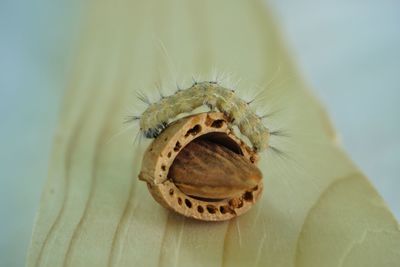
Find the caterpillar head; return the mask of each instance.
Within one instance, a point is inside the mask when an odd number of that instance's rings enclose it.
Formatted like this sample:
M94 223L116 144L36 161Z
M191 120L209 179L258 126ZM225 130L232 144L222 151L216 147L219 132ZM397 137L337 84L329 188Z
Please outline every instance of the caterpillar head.
M163 130L167 127L167 123L165 122L161 122L163 123L158 124L154 127L152 128L142 129L142 128L140 129L143 133L146 138L154 138L158 137Z

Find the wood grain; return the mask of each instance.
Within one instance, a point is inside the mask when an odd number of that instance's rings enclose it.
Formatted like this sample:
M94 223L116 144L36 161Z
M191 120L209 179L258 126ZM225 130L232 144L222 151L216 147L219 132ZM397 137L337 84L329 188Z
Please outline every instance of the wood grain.
M157 1L93 0L88 3L69 84L66 89L64 104L55 138L48 179L44 189L27 259L27 266L377 266L396 266L400 261L400 236L399 225L375 190L348 158L335 140L335 135L324 112L296 71L271 16L259 1ZM137 180L142 155L147 143L137 146L131 146L133 133L127 132L111 139L120 129L126 108L139 103L133 96L136 90L150 90L167 78L181 82L197 75L207 75L215 65L219 70L232 73L243 80L236 91L247 92L256 85L270 88L257 98L261 106L281 111L267 120L271 126L285 126L290 133L290 138L277 138L274 144L286 153L276 153L272 150L261 156L260 167L264 175L265 190L262 199L244 216L228 222L209 224L186 219L168 212L153 201L144 184ZM159 39L166 50L160 49Z

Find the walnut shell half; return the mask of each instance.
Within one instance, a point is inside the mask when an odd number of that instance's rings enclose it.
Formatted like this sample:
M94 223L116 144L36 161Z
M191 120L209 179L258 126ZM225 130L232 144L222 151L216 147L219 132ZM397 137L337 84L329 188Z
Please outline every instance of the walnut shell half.
M263 186L260 171L255 167L259 156L247 144L235 136L229 125L229 119L221 113L202 113L182 118L169 125L151 144L146 151L143 158L141 171L139 175L139 179L147 182L148 188L155 200L165 207L185 216L206 221L220 221L227 220L242 214L249 210L261 196ZM219 170L215 173L224 173L231 174L223 179L217 177L209 187L218 185L222 187L209 193L210 198L204 197L206 185L198 182L202 177L192 170L185 181L184 176L180 175L179 182L175 183L174 177L170 177L170 169L179 153L190 143L195 140L205 140L209 146L210 142L216 146L224 146L223 150L217 148L215 153L224 150L223 156L228 158L234 164L221 164L219 169L230 168L224 171ZM200 159L194 159L197 164L207 164L203 154L198 154ZM249 181L243 180L243 174L231 175L241 170L248 173ZM209 178L203 183L210 183L209 179L219 175L204 174ZM233 158L226 152L226 148L237 154ZM237 183L232 186L232 182L225 179L236 179ZM209 164L214 168L219 164ZM182 174L183 170L173 172ZM224 185L224 179L229 182ZM237 155L245 159L238 159ZM196 186L198 186L198 194L196 192ZM255 166L246 166L240 164L251 165ZM196 150L196 146L188 146L192 147ZM207 169L205 165L201 169ZM214 169L209 169L211 173Z

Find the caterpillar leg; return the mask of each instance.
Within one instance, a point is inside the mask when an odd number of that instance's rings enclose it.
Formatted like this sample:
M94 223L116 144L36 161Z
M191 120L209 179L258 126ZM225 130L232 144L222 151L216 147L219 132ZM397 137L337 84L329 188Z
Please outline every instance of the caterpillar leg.
M210 109L210 112L216 112L216 106L210 103L206 103L205 105Z

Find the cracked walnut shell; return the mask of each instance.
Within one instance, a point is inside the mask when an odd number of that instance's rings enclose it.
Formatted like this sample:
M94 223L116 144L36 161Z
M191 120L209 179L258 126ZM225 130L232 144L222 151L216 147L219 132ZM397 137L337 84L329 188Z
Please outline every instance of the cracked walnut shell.
M172 123L153 141L144 154L141 171L138 178L146 182L149 190L156 201L165 207L187 217L207 221L220 221L227 220L242 214L249 210L261 196L263 187L261 171L256 167L258 155L244 142L235 136L229 125L229 119L221 113L202 113L182 118Z

